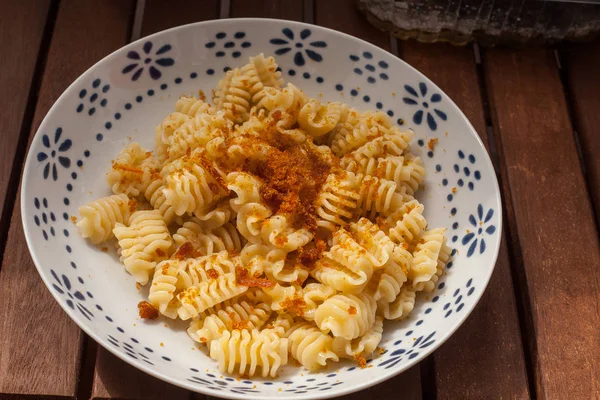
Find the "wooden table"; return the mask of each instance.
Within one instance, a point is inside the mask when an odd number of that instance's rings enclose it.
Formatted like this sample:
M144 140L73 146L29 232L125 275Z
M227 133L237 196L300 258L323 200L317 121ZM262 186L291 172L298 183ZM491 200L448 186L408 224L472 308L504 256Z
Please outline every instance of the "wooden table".
M310 22L346 32L397 54L436 82L464 111L488 147L500 181L504 201L505 231L498 263L488 289L472 315L447 343L416 367L387 382L346 398L402 399L511 399L515 398L568 399L600 398L600 255L598 237L600 191L600 42L559 48L537 47L515 50L398 42L368 24L349 0L170 0L71 0L0 0L0 231L1 268L0 273L0 398L155 399L204 398L152 378L115 358L83 334L54 301L35 270L24 240L19 205L19 183L28 144L50 106L74 79L101 58L138 37L185 23L227 17L272 17Z

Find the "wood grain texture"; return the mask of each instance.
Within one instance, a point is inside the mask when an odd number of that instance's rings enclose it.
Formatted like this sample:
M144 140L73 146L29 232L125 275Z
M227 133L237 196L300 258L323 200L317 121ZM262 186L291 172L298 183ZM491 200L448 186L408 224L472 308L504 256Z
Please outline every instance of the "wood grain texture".
M597 225L600 225L600 107L600 81L597 76L600 69L600 40L592 44L585 44L574 46L570 51L566 53L565 66L568 72L568 79L573 107L575 124L579 137L586 168L586 174L592 202L595 208Z
M166 383L150 376L119 359L107 351L102 350L97 353L96 368L96 378L93 383L92 396L93 399L134 399L155 400L166 399L173 400L190 399L190 393L183 389Z
M242 17L276 18L289 20L302 21L303 16L302 9L302 1L276 0L267 1L263 0L232 0L231 5L230 16L235 18Z
M527 332L530 336L529 346L533 359L536 394L541 399L578 398L598 398L600 390L600 316L598 312L600 295L600 253L596 228L577 153L564 95L552 50L531 48L518 51L496 49L485 53L484 62L490 100L495 112L493 116L503 173L503 183L513 248L520 251L518 260L527 283L519 288L528 298Z
M476 308L460 329L439 349L433 355L435 368L438 399L473 398L491 398L520 399L529 398L528 384L513 285L505 240L503 238L498 261L488 287ZM400 49L403 59L434 81L462 110L478 132L484 144L488 145L484 115L473 51L471 47L458 47L442 44L432 45L409 41L400 43Z
M384 49L390 51L390 36L388 32L383 32L372 26L360 12L356 6L356 2L352 0L317 0L315 3L315 21L319 25L340 31L355 36Z
M36 271L28 251L23 234L20 209L17 204L13 213L0 279L0 352L0 393L25 394L39 394L72 397L76 394L80 349L82 334L78 327L72 322L53 299ZM109 1L99 0L82 2L70 0L61 2L58 14L37 103L30 140L49 108L67 86L96 61L126 43L132 1L113 0Z
M144 16L142 24L141 35L144 36L160 31L181 25L218 18L218 0L171 0L167 1L161 0L147 0L144 12Z
M0 52L3 56L0 59L0 109L0 160L0 210L3 210L20 135L34 73L51 0L25 0L16 2L4 1L0 3ZM9 221L0 221L2 228L7 227Z

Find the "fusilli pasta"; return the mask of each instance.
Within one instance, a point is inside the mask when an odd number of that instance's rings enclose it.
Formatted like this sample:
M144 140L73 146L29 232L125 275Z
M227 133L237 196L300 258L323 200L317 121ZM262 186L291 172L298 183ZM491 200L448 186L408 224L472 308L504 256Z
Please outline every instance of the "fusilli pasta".
M384 320L405 320L414 309L417 292L434 290L451 256L443 228L428 228L424 205L413 197L424 185L426 175L423 160L411 151L412 130L402 130L382 111L360 111L343 103L311 98L294 84L285 83L275 59L260 54L241 67L229 70L218 84L210 104L200 90L198 97L182 96L176 101L175 109L155 127L153 152L131 142L116 157L106 176L112 195L81 206L78 226L83 237L96 244L117 237L119 258L138 284L149 284L147 301L138 305L141 318L167 318L188 321L187 333L192 340L205 345L223 373L274 377L290 356L312 372L342 358L353 359L363 368L381 342Z

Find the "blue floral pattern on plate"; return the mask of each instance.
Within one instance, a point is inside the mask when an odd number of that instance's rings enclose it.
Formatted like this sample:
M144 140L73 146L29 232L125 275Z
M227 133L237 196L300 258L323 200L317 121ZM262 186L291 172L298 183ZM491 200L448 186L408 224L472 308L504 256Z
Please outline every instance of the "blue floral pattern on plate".
M441 94L437 93L432 93L430 97L427 97L428 93L428 86L423 82L418 83L418 91L412 86L408 84L404 85L404 89L408 94L408 96L403 97L403 102L409 105L418 107L418 110L414 114L412 119L415 124L420 125L422 122L425 115L426 117L427 124L432 131L436 130L438 126L438 122L436 121L436 117L445 122L448 118L446 113L435 107L435 104L441 102L442 98Z
M169 52L173 47L169 44L164 44L152 54L153 44L150 40L143 44L141 53L140 51L132 50L127 53L127 58L132 61L121 70L124 75L134 71L131 77L131 81L136 81L140 78L146 67L148 67L148 73L153 80L161 79L162 73L158 67L169 67L173 66L175 62L172 58L164 56L164 54Z
M462 238L462 244L467 245L471 242L467 252L467 257L471 257L475 252L479 242L479 254L483 254L486 249L485 235L492 235L495 233L496 229L495 225L489 223L494 214L494 209L489 209L486 213L480 203L477 208L477 218L472 214L470 215L468 220L475 232L468 231Z
M293 50L293 48L297 49L294 55L294 64L300 67L305 65L306 63L302 50L303 49L305 54L312 60L316 62L321 62L324 58L317 49L327 48L327 42L320 40L307 42L307 40L312 34L311 29L303 29L297 34L289 28L285 28L281 31L286 38L275 38L270 40L270 43L280 47L275 52L276 55L283 55ZM296 35L300 39L296 41Z
M37 162L44 164L43 173L43 178L48 179L50 175L55 182L58 178L58 173L57 164L68 169L71 164L70 158L62 154L67 152L72 147L72 140L70 139L61 140L63 131L61 127L56 128L52 141L47 134L43 134L42 138L42 142L45 149L37 153Z

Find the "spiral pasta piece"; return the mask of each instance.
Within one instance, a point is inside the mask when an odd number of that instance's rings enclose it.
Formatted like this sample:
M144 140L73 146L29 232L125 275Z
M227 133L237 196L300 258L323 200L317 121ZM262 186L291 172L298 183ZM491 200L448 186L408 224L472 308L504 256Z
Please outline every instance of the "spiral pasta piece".
M155 129L155 145L156 149L155 154L159 161L164 162L166 158L170 143L170 139L174 132L179 128L190 120L190 116L180 112L175 112L168 115Z
M308 100L305 94L293 84L289 83L282 90L274 87L265 87L259 95L261 101L256 105L260 109L265 109L271 112L277 110L285 112L291 116L295 123L299 113Z
M169 204L167 204L165 196L163 192L166 188L165 185L164 180L160 178L156 178L150 182L146 189L144 193L145 197L154 209L158 210L162 216L164 220L167 225L171 224L176 218L176 215L173 206Z
M252 101L252 95L250 92L250 77L243 74L240 70L236 68L227 72L225 77L218 84L213 101L217 109L224 111L225 118L235 123L241 123L248 120Z
M336 295L324 301L315 311L315 323L325 333L330 332L336 337L341 337L348 340L354 339L365 334L375 321L376 303L374 299L366 294L361 293L354 295Z
M395 221L394 225L388 230L388 235L393 242L397 244L407 243L410 244L414 243L419 238L420 238L427 225L427 222L423 215L424 206L416 200L413 200L406 203L387 219L391 222Z
M328 360L339 361L338 357L332 349L334 339L330 336L324 333L312 323L306 322L299 322L291 326L291 327L285 334L288 339L289 351L292 357L302 364L306 368L311 371L316 371L321 368L326 366Z
M189 157L186 156L172 162L172 166L169 167L171 171L165 179L165 188L162 190L165 197L165 203L172 206L176 215L180 216L186 214L203 215L205 210L213 205L226 194L220 171L209 161L204 158L201 154L193 154Z
M76 224L83 238L89 238L92 243L97 244L101 243L113 237L113 229L117 223L123 223L129 220L131 209L134 204L130 202L129 196L123 194L106 197L93 201L79 208L79 213L81 217Z
M237 214L237 219L236 226L240 233L251 243L261 243L261 226L263 222L272 215L271 210L263 204L259 191L262 184L257 178L247 173L233 172L227 175L227 188L233 192L238 196L230 201L231 207Z
M357 207L360 200L360 194L358 193L359 183L354 174L348 172L339 174L330 174L327 179L320 192L315 204L316 208L317 221L317 225L321 228L331 232L335 231L340 226L345 226L353 216L354 211Z
M406 201L412 200L411 196L407 194L404 187L404 191L399 191L396 184L392 181L368 175L360 175L356 178L360 181L359 192L359 198L357 206L363 211L363 215L367 215L372 220L377 213L385 215L390 213L402 205Z
M178 263L168 260L159 263L157 264L149 290L148 300L161 314L175 320L177 316L177 310L179 304L175 297L175 293L177 289L178 277L179 272Z
M202 148L204 146L208 147L210 142L223 140L228 135L232 128L232 124L226 117L228 116L223 112L217 112L214 114L201 114L189 119L175 130L168 138L168 148L166 152L166 160L171 161L175 160L198 148Z
M350 153L346 154L342 159L342 164L345 168L350 161L363 162L363 160L373 158L372 159L404 156L410 142L414 136L413 130L400 131L397 127L391 127L386 134L367 142Z
M181 96L177 101L175 107L175 111L191 117L196 117L197 115L208 114L214 114L215 112L214 108L208 103L202 100L195 97Z
M208 344L221 336L222 332L226 330L231 331L235 329L247 329L251 330L261 328L271 315L271 311L268 304L258 304L254 305L242 300L241 302L229 305L220 309L214 314L208 316L203 319L192 321L187 331L189 336L197 342Z
M218 361L221 372L231 374L236 373L249 376L254 376L260 367L262 377L275 377L279 368L288 362L288 339L282 338L276 330L266 329L262 331L254 330L236 330L223 332L220 338L211 342L210 349L210 357Z
M445 228L436 228L424 232L419 243L415 246L414 260L408 275L409 280L412 282L412 286L416 291L420 291L424 290L431 291L435 285L435 282L430 283L432 277L436 274L437 270L438 258L445 239Z
M342 104L338 102L328 102L327 104L323 104L315 100L305 104L299 112L298 121L299 126L307 132L311 136L316 138L326 135L334 129L340 120L342 113Z
M383 332L383 318L377 316L371 328L361 337L349 340L339 337L333 338L331 348L336 355L342 358L356 359L358 357L369 357L375 350L381 341Z
M249 287L237 285L235 273L228 273L220 276L215 280L203 282L196 286L193 286L179 293L177 297L181 304L177 312L179 317L183 320L187 320L198 315L203 311L217 304L241 294L245 292Z
M308 276L308 271L293 264L289 265L286 261L287 254L284 250L271 246L259 244L248 244L242 250L240 256L243 265L253 273L264 271L267 278L278 283L294 283L303 282Z
M198 219L192 218L191 220L184 223L173 236L174 241L179 248L186 243L190 243L193 247L194 251L203 255L208 255L224 251L241 251L245 243L245 239L240 235L235 226L229 223L217 228L209 230L202 229Z
M356 222L354 222L349 225L349 230L352 234L358 244L368 251L369 254L373 256L372 261L375 268L383 267L388 261L394 249L394 244L386 234L375 224L366 218L361 218Z
M261 228L261 237L263 242L274 246L288 252L296 250L300 247L304 246L310 242L313 238L313 234L305 228L293 229L285 216L281 215L275 215L264 221Z
M434 275L432 275L431 279L423 285L423 291L428 292L432 292L435 288L438 281L441 275L442 275L447 264L450 259L451 253L451 249L446 243L446 239L445 237L438 257L436 268L436 271Z
M129 219L128 226L118 223L113 230L115 237L117 238L120 249L121 260L127 270L136 280L140 284L145 285L150 278L152 273L156 267L156 263L169 257L170 250L173 243L166 224L158 210L151 211L138 211L132 214Z
M377 259L358 243L352 235L342 227L333 234L332 247L327 252L323 253L322 259L317 262L310 274L322 283L326 284L339 291L346 293L358 293L363 289L371 277L377 263Z
M402 288L399 294L393 302L378 301L377 306L377 313L386 319L391 320L401 320L406 318L414 308L416 297L415 289L406 285L402 287Z
M133 142L122 150L112 164L111 168L107 174L107 182L114 194L119 194L123 193L129 196L134 197L138 196L140 192L144 192L151 179L152 174L158 169L158 161L153 157L151 152L148 152L140 146L138 142Z
M270 88L279 88L285 83L281 76L281 73L273 57L265 58L262 53L255 57L250 57L250 62L241 68L240 71L241 75L246 79L248 90L251 96L251 105L257 105L263 98L264 90Z

